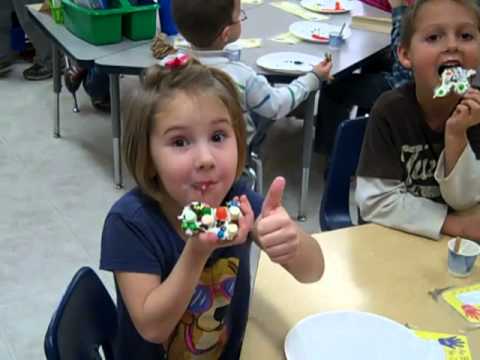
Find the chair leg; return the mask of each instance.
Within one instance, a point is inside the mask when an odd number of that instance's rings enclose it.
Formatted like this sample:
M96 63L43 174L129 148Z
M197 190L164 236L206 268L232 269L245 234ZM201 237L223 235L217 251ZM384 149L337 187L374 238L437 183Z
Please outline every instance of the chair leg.
M250 265L251 287L250 298L252 297L255 284L255 282L258 266L261 253L260 249L256 243L252 243L250 250Z
M259 156L259 155L252 151L251 155L251 159L253 163L254 163L256 176L255 181L255 191L261 194L263 194L263 165L262 161Z
M72 91L71 93L73 97L74 104L72 110L75 113L79 113L80 111L78 104L76 93L76 91ZM68 56L65 55L65 60L66 70L64 71L68 71L68 70L71 66L71 62Z
M257 175L255 169L254 169L251 167L247 167L247 174L250 187L251 190L254 191L256 190Z
M357 118L358 110L358 105L354 105L351 110L349 115L349 119L353 119Z
M72 110L75 114L76 113L80 112L80 110L78 106L78 103L76 93L72 93L73 98L74 102L74 106Z

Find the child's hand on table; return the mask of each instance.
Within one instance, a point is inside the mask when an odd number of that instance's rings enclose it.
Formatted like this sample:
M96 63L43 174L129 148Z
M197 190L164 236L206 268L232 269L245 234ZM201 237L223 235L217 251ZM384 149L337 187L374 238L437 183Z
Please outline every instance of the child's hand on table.
M333 64L331 56L326 56L321 62L313 66L313 70L312 71L318 76L323 79L327 80L333 80L333 78L330 74L332 67Z
M460 236L467 239L480 243L480 212L467 210L466 212L455 212L448 215L446 220L442 229L444 233L453 236Z
M262 211L256 222L256 228L257 240L261 248L265 251L272 261L284 265L294 258L299 247L299 239L297 227L296 225L282 205L282 199L285 186L285 179L281 177L277 177L272 183L263 203Z

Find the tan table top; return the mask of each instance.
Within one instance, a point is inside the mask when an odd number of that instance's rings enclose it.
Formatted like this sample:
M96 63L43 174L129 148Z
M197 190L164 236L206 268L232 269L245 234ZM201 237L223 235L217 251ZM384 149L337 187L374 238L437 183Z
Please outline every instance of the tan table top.
M427 294L428 290L450 286L466 286L480 281L480 262L476 263L473 274L465 279L453 278L447 272L447 236L437 242L373 224L360 226L313 235L321 244L325 257L325 272L323 278L315 284L301 284L279 266L271 262L265 254L261 256L241 359L284 359L283 345L286 334L300 319L315 313L336 310L358 310L379 314L422 330L457 334L469 324L440 298L437 303ZM466 333L474 360L480 360L480 329Z

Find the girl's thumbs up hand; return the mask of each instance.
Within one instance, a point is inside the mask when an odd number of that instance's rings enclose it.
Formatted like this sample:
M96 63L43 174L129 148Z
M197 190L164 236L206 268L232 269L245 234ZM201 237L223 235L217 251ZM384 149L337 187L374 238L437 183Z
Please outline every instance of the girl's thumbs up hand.
M257 240L260 246L268 255L272 261L284 265L288 263L296 255L299 245L299 239L297 227L296 225L282 205L282 200L286 182L283 177L276 177L272 183L264 200L261 213L256 223Z

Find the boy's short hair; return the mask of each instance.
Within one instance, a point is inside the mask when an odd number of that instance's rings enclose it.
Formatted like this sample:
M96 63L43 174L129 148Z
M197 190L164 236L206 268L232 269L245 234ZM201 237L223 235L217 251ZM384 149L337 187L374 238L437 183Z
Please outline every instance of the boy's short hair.
M172 11L178 29L185 38L189 42L196 47L201 48L206 48L212 45L221 33L225 27L232 24L232 19L235 5L234 0L172 0Z
M400 35L400 45L406 48L409 47L413 36L415 32L415 21L418 14L423 5L433 0L417 0L413 5L408 7L402 18L401 28ZM477 23L480 27L480 9L475 0L450 0L462 5L466 8L472 11L477 19Z
M123 139L123 149L126 166L142 192L161 203L166 194L154 166L150 150L150 137L155 125L156 115L162 107L167 106L170 100L179 92L185 92L190 95L209 94L216 97L222 101L230 116L237 143L237 162L236 177L239 178L245 166L247 152L246 147L246 128L237 88L229 76L219 69L211 68L201 64L196 59L190 59L187 64L178 69L168 70L158 65L154 65L146 69L142 77L142 85L131 97L126 113L126 118Z

